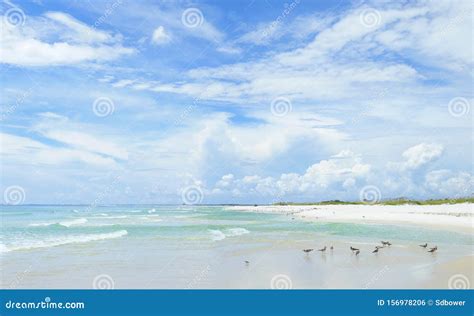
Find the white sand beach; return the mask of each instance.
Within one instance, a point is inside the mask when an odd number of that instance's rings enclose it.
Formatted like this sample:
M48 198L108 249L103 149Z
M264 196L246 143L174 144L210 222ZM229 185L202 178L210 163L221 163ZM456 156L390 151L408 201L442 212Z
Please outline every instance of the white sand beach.
M413 205L409 204L401 205L304 205L271 205L249 206L233 206L226 208L229 210L236 210L266 213L272 213L285 214L294 218L310 221L325 222L366 223L399 224L420 225L420 226L453 231L461 231L467 233L473 233L474 208L474 204L470 203L462 203L460 204L424 205Z

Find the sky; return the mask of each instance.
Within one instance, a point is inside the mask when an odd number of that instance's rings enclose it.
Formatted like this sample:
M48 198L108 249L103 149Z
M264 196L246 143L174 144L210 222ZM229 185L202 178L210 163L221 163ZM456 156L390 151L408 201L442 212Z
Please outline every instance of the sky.
M311 1L307 0L151 1L112 0L108 1L36 1L1 2L2 26L0 43L1 167L1 189L4 204L150 204L271 203L280 201L363 200L369 202L400 197L421 199L467 197L473 193L473 9L471 1Z

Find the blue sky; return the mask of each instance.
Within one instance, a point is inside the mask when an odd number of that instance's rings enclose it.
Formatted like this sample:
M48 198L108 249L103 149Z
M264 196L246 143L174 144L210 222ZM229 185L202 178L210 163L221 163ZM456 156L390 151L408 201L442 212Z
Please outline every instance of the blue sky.
M11 203L19 191L21 203L263 203L279 201L358 200L374 193L378 199L398 197L425 198L470 196L473 188L473 85L472 6L470 1L255 1L50 1L2 1L1 74L2 138L1 155L3 203Z

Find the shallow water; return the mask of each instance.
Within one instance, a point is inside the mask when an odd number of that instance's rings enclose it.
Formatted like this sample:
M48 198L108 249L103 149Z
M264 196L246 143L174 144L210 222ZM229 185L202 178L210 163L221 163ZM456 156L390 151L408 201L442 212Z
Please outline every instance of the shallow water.
M96 276L102 274L113 276L114 287L129 288L215 288L268 287L268 279L282 271L290 271L298 287L363 287L375 272L384 270L388 264L395 271L407 264L423 282L433 265L440 264L472 254L473 235L407 226L304 222L284 215L231 211L219 206L104 206L91 208L86 206L3 206L1 212L1 233L2 287L35 288L47 287L90 288ZM442 253L431 257L416 245L425 242L438 245ZM336 250L323 254L314 252L309 256L302 255L301 248L321 248L325 245L334 245ZM380 240L390 240L395 245L376 256L370 252ZM337 279L335 273L341 276L355 268L360 272L361 279ZM364 252L356 258L348 249L349 245L356 245ZM312 272L312 268L329 273L330 279L324 279ZM419 284L416 280L411 283L400 283L401 288ZM396 277L391 281L386 277L387 284L399 281ZM383 287L385 283L379 282L378 286ZM243 260L251 261L248 266Z

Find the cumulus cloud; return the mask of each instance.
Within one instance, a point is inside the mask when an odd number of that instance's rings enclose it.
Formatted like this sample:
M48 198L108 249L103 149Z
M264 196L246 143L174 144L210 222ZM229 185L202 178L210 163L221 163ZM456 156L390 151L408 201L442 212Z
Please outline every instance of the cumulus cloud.
M410 168L417 168L428 164L441 155L442 149L441 145L425 144L420 144L407 149L402 155L407 159L403 164L406 169L398 169L399 173L391 173L384 169L376 168L369 163L363 161L362 156L354 153L350 150L344 150L326 159L320 161L308 167L304 173L284 173L277 177L250 175L236 178L232 175L223 176L213 187L220 189L211 193L217 196L228 193L237 198L243 196L255 199L275 202L284 200L311 201L334 199L357 199L360 190L367 185L373 185L379 189L384 198L407 197L416 197L420 196L431 197L462 197L471 196L474 182L474 177L467 172L455 172L448 170L433 170L421 175L421 184L417 176L410 172L405 172Z
M279 178L269 177L262 177L258 175L253 175L245 176L239 179L234 179L234 175L228 175L224 176L216 183L215 187L220 189L219 193L225 190L232 192L237 189L239 193L247 193L251 195L259 195L263 197L283 198L285 196L298 195L320 197L324 194L334 195L331 191L335 192L345 188L352 187L357 181L364 183L371 170L370 164L364 163L360 156L356 155L349 150L345 150L338 154L314 164L307 168L304 174L291 173L283 174Z
M435 170L430 172L426 174L425 179L425 186L431 191L446 197L453 197L455 198L472 196L474 189L474 176L466 172L455 172L448 170L445 169L441 170Z
M169 34L166 32L164 27L162 26L158 26L153 32L151 40L152 44L159 45L165 44L169 42L170 42L171 38Z
M416 169L438 158L442 155L443 151L443 146L438 144L430 144L422 143L409 148L401 155L407 160L403 163L403 167L409 169Z

